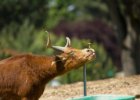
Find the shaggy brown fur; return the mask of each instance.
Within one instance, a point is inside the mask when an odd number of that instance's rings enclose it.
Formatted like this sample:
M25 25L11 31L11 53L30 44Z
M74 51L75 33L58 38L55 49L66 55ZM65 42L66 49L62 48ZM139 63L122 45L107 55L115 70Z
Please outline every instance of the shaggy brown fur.
M79 68L81 66L85 63L95 58L95 51L94 53L93 49L86 49L80 50L72 48L67 48L67 52L63 53L59 55L53 56L43 56L28 54L19 55L9 58L0 61L0 96L2 100L38 100L39 98L43 93L45 86L46 83L55 77L73 69Z

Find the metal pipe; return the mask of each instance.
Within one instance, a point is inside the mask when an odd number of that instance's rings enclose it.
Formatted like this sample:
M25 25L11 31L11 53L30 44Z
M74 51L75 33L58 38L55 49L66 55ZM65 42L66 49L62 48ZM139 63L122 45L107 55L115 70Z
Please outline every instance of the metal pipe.
M84 96L87 96L86 85L86 64L84 64L83 71L83 78L84 90Z

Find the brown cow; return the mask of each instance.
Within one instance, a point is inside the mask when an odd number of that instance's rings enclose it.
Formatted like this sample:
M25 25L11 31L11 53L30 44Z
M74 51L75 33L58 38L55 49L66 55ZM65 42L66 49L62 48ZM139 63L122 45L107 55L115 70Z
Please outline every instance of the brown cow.
M65 47L55 46L51 46L50 40L50 36L48 36L48 40L47 45L49 47L55 48L54 49L62 51L63 52L59 55L51 56L44 56L28 54L24 54L11 57L0 61L0 96L2 100L38 100L39 98L43 93L45 86L46 83L52 79L57 76L65 73L73 69L77 69L78 68L84 64L94 59L95 57L95 53L94 49L88 48L80 50L78 49L72 48L70 45L70 40L69 38L65 38L67 39L67 43Z

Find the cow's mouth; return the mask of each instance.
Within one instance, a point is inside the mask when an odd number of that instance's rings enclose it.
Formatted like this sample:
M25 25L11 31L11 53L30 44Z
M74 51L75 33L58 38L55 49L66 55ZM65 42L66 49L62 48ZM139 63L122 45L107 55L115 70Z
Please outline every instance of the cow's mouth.
M95 52L90 53L86 58L89 60L87 61L91 61L95 59L96 57L96 56Z

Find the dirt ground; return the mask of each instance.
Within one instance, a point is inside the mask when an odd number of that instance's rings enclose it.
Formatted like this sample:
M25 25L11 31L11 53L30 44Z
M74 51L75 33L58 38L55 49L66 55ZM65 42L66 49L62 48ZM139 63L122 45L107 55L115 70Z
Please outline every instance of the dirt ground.
M88 81L87 84L87 95L102 94L111 94L128 95L132 95L137 96L137 99L135 100L140 100L140 75L136 76L134 76L122 78L115 78L103 80L95 81ZM44 92L44 93L40 99L41 100L65 100L69 98L78 97L83 96L83 82L79 82L77 83L68 85L64 85L57 87L50 87L46 86L46 88Z

